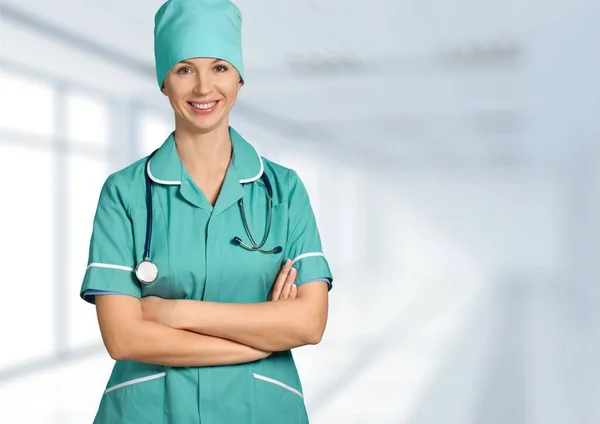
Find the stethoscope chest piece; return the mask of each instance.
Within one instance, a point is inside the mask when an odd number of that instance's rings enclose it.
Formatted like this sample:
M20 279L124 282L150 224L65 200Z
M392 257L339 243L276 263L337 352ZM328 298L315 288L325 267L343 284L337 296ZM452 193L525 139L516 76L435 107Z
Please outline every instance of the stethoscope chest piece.
M146 284L150 284L154 282L157 278L158 274L158 269L156 265L152 262L148 260L144 260L137 265L135 272L137 277L140 282Z

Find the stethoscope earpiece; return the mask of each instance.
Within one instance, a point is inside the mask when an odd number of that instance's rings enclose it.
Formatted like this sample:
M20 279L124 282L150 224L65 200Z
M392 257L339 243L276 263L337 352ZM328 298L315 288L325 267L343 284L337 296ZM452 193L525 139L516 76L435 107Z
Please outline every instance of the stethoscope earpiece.
M277 246L271 250L264 250L259 246L255 245L251 246L243 242L240 238L236 236L232 239L232 243L239 246L251 251L258 251L265 254L276 254L280 253L284 250L281 246Z

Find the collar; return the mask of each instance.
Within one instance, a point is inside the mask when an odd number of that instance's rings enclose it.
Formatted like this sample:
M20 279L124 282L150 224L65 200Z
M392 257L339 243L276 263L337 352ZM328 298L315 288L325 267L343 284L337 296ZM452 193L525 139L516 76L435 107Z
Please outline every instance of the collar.
M261 178L264 171L264 166L262 158L253 146L231 127L229 127L230 138L231 138L233 148L232 165L238 175L240 184L253 182Z
M172 131L165 141L148 162L147 169L148 174L151 180L156 183L166 185L181 185L184 169L181 161L177 153L174 135ZM239 183L242 184L256 181L261 177L264 171L264 166L262 158L253 146L248 142L236 131L230 126L229 131L232 147L232 162L231 164L239 179Z

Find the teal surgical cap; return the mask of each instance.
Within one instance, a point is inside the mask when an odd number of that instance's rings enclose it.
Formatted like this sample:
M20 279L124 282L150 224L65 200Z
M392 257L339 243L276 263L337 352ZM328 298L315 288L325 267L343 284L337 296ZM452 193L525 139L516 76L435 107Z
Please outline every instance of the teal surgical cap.
M220 59L228 62L237 69L242 79L244 78L242 54L242 43L241 38L242 16L238 8L228 0L168 0L163 4L155 15L154 46L156 70L159 87L162 88L164 79L170 70L180 61L192 58L203 57Z

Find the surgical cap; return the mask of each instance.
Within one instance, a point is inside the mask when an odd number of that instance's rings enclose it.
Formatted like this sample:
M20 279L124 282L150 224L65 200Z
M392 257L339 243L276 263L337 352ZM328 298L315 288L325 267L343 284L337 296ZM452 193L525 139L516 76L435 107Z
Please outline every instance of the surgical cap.
M167 0L155 14L154 45L156 71L159 87L162 88L164 79L170 70L179 62L187 59L201 57L221 59L226 61L236 68L243 80L244 76L241 37L242 15L238 8L228 0Z

